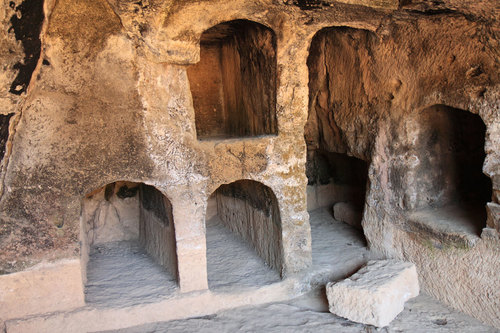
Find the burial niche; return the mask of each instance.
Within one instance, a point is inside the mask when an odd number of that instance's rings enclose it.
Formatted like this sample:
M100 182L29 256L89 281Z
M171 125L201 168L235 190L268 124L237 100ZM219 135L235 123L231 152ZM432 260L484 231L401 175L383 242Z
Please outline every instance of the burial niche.
M321 207L328 207L334 215L335 219L360 229L365 203L366 190L368 179L368 164L370 149L368 142L371 129L366 123L370 117L364 114L371 104L367 99L364 90L363 58L366 54L365 50L371 47L374 35L368 31L343 27L323 28L313 37L307 62L309 74L309 107L308 118L305 128L305 139L307 146L307 157L306 172L308 179L308 209L312 210Z
M422 111L418 116L419 130L416 142L415 154L418 158L419 162L415 170L415 186L407 196L410 208L414 211L410 218L412 222L419 223L436 232L441 232L449 236L455 234L466 234L479 235L486 224L486 204L492 197L492 187L491 180L481 172L486 154L484 150L486 127L482 120L478 115L462 110L443 105L435 105Z
M257 23L245 20L235 20L219 24L207 30L202 34L200 42L200 62L189 67L188 72L195 113L196 130L198 139L245 137L264 135L277 134L276 105L276 38L274 32L269 28Z
M212 195L209 199L206 218L208 279L209 287L214 288L230 285L235 286L256 286L279 281L283 265L282 250L282 233L280 213L276 197L270 188L258 182L249 180L240 180L229 184L221 185Z
M119 181L109 184L90 193L83 199L82 216L82 262L86 284L86 302L97 305L114 306L129 305L168 296L177 289L177 263L175 231L172 213L172 206L167 197L154 187L140 183Z

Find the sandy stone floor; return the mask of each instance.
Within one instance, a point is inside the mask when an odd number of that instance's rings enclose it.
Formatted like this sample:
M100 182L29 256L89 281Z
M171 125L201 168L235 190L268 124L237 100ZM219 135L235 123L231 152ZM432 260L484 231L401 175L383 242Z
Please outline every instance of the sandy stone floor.
M168 298L178 293L177 281L164 269L155 263L135 240L102 244L92 249L88 269L88 281L86 289L86 300L89 305L100 307L122 307L155 302ZM256 288L280 282L279 274L266 265L252 247L222 225L217 216L207 222L207 262L209 289L219 292L233 292L246 288ZM359 231L346 224L335 221L327 209L318 209L310 213L312 233L313 267L302 278L304 282L320 286L327 282L345 277L354 272L368 260L373 257L367 249L363 236Z
M154 262L137 241L122 241L103 244L93 247L90 256L87 275L88 281L85 291L85 296L87 304L97 307L123 307L158 302L178 292L177 283L172 275L162 267Z
M466 315L451 309L424 294L408 302L404 310L388 327L381 329L352 322L329 313L323 286L326 282L343 278L353 273L368 260L376 258L367 249L362 233L348 225L334 220L328 209L318 209L310 212L312 236L313 267L301 277L305 285L310 284L321 287L315 291L291 301L234 309L207 316L166 322L158 322L110 332L132 333L147 332L352 332L499 332ZM117 242L99 246L94 249L89 267L89 284L87 288L87 300L96 307L118 307L155 302L179 293L173 278L162 268L154 263L139 245L133 242ZM235 292L242 289L256 288L280 282L278 273L266 266L252 248L220 224L217 217L207 222L207 254L209 286L213 292Z
M334 220L329 209L324 208L320 208L309 212L311 229L313 265L304 278L306 280L314 286L324 286L327 282L342 279L353 274L355 272L369 260L378 258L366 248L366 241L361 231L354 228L347 224Z
M247 243L243 241L235 234L222 225L222 223L217 216L207 221L207 263L208 283L211 290L223 291L227 290L232 291L247 287L257 287L272 284L280 281L279 273L269 267L265 263L257 254L255 250Z
M116 333L191 332L212 332L216 333L229 332L344 332L395 332L451 332L498 332L498 330L482 324L476 320L466 315L450 309L427 295L423 294L411 300L407 303L404 311L387 327L379 329L375 327L352 322L327 312L326 300L317 291L285 303L277 303L254 307L241 308L223 312L209 316L167 322L155 323L114 331L107 331Z
M136 241L123 241L104 244L94 247L91 254L88 269L88 281L86 289L86 300L89 305L100 307L122 307L161 301L178 293L177 283L172 275L154 261ZM264 286L281 281L279 274L266 265L249 244L241 241L236 235L220 224L220 220L216 217L207 222L207 262L209 287L211 290L233 292L243 288Z
M90 258L88 269L88 282L86 288L86 300L88 304L97 307L123 307L160 301L178 293L177 283L172 275L154 261L136 241L122 241L102 244L93 248ZM269 268L249 245L243 242L221 224L219 218L214 218L207 224L207 253L209 286L211 290L226 291L232 291L247 287L255 287L272 284L280 281L279 273Z
M86 289L86 300L89 305L100 307L123 307L160 301L178 293L177 281L164 269L155 263L135 240L102 244L92 249L88 269L88 281ZM209 289L220 292L232 292L246 288L254 288L280 282L279 274L266 265L252 247L222 225L217 216L207 222L207 262ZM310 212L312 235L313 267L302 278L304 282L319 286L329 281L340 279L354 272L373 256L366 248L366 244L361 232L346 224L335 221L327 209L318 209Z
M360 231L346 224L334 220L329 210L324 208L309 211L312 236L312 245L313 267L302 277L303 281L315 285L324 285L327 281L337 280L350 275L364 265L368 260L377 258L367 250L365 238ZM209 286L211 290L230 290L234 288L256 287L279 282L279 273L269 268L250 246L222 225L218 217L213 217L207 224L207 258Z

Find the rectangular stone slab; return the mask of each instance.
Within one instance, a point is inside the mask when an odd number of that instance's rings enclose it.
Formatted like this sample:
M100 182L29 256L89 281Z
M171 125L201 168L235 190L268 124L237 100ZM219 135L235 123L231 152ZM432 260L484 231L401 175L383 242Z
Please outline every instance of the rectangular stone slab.
M416 268L414 264L395 260L376 260L371 261L352 276L339 282L331 282L327 284L326 289L330 312L353 321L380 327L387 326L399 313L403 311L405 302L409 299L419 295L419 286Z

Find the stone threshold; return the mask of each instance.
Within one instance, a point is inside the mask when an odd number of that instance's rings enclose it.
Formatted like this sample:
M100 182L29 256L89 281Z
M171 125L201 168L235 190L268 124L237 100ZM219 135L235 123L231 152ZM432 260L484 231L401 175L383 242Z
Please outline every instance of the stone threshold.
M299 281L293 277L277 283L259 288L253 288L235 293L219 293L208 290L183 294L160 302L119 308L99 308L88 306L83 307L67 312L57 312L49 314L35 316L5 321L6 333L17 332L73 332L73 333L120 329L159 321L165 321L210 315L223 310L249 305L255 305L288 300L298 295L296 289Z

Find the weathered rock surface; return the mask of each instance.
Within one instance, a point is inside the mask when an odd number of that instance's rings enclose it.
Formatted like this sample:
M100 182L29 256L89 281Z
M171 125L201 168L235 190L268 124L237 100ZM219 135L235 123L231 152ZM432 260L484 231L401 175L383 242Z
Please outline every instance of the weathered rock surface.
M386 256L414 262L418 268L423 288L444 302L500 328L499 302L500 290L492 284L500 267L499 237L485 226L494 229L496 217L495 208L500 201L499 153L500 139L499 85L498 22L490 22L493 29L482 27L476 21L451 15L449 20L440 20L438 15L413 16L415 26L397 13L392 23L384 24L376 31L357 27L333 27L320 30L313 38L308 59L309 73L309 117L305 129L309 165L316 152L328 152L356 157L369 163L366 199L363 215L363 230L371 249ZM458 204L461 210L458 215L466 217L466 229L473 231L464 236L473 242L450 242L450 232L442 233L437 237L427 231L447 229L440 217L450 204ZM420 228L416 231L409 221L414 211L423 209L435 212L430 218L427 230ZM437 13L422 2L412 2L412 9L421 13ZM479 39L470 34L466 26L485 36ZM466 208L472 199L480 214ZM468 10L479 6L468 2Z
M203 333L224 332L276 332L299 333L332 332L349 333L374 332L373 327L354 323L339 317L334 317L328 313L323 301L323 295L310 294L286 303L276 303L255 307L245 307L222 312L214 316L209 316L143 325L127 329L107 331L98 333L132 333L155 332L199 332ZM487 326L472 318L462 313L447 307L425 294L421 295L409 301L402 314L397 317L389 326L380 331L386 333L417 332L431 333L499 333L493 327Z
M344 222L350 225L359 229L362 229L361 223L362 217L362 213L356 206L351 203L347 202L339 202L334 205L333 208L334 217L336 220Z
M306 204L306 166L338 166L345 163L309 163L309 157L324 152L355 157L367 165L346 170L361 177L359 183L344 178L345 172L314 174L320 186L333 179L336 190L342 187L342 197L332 202L362 198L365 236L371 249L385 256L411 260L417 265L423 288L442 301L500 328L500 294L499 283L500 259L499 212L500 196L500 35L498 0L399 1L395 0L291 1L265 0L141 0L56 0L4 0L0 15L0 102L0 151L5 151L0 167L0 274L8 275L47 261L82 258L81 200L92 191L119 180L152 184L171 200L175 228L179 281L183 290L206 289L205 217L208 198L219 186L245 179L259 182L271 189L276 198L281 222L281 244L267 247L280 255L281 266L290 274L307 269L311 263L311 241ZM189 74L200 62L200 43L204 32L219 24L234 20L248 20L269 28L274 39L244 37L245 45L272 45L272 63L260 69L266 72L266 85L256 83L258 76L224 88L239 90L245 99L219 105L268 105L276 111L270 131L254 131L266 136L200 140L197 131L197 89L218 87L219 77L200 70L200 88ZM480 194L483 213L466 222L475 240L473 247L449 245L450 234L434 215L426 224L408 224L414 209L437 210L443 203L458 203L454 195L459 188L462 194ZM205 100L207 115L225 111L217 108L218 93ZM475 175L462 168L446 168L452 162L470 158ZM260 61L245 66L244 77L258 69ZM469 132L467 117L485 125ZM218 118L206 116L201 120L214 127ZM481 194L467 189L484 181ZM229 61L229 57L214 56L213 61ZM270 87L266 96L254 88ZM118 206L106 205L103 213ZM61 291L61 286L53 284L54 291ZM255 58L252 52L241 59ZM83 295L73 295L77 302Z
M404 303L409 299L418 296L419 292L418 278L415 265L411 263L392 260L381 260L379 261L372 261L349 278L336 283L327 283L326 290L330 312L353 321L380 327L387 326L404 308Z
M222 185L215 193L217 201L217 209L220 219L227 228L244 239L254 247L256 251L268 265L280 273L282 273L282 255L281 250L282 246L281 221L279 213L278 203L272 191L267 187L252 181L244 180L229 184Z

